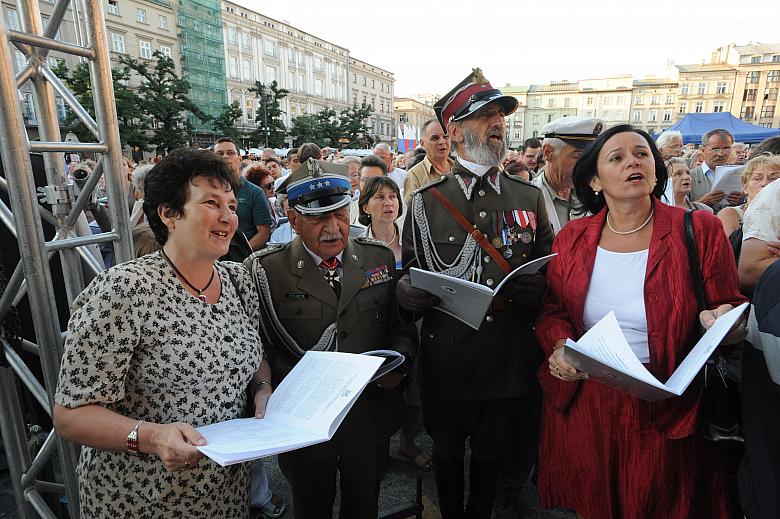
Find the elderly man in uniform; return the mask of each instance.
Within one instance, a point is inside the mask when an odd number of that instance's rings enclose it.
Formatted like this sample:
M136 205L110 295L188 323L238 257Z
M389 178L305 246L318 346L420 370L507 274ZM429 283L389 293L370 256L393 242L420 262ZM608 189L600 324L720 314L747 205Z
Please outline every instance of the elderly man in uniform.
M569 221L577 216L581 209L573 193L572 173L575 164L582 154L584 149L596 139L604 127L603 122L598 119L576 116L559 118L546 124L541 131L544 136L542 150L545 163L544 168L532 183L541 189L550 223L556 235Z
M382 243L368 238L349 238L350 183L346 166L310 159L291 174L286 189L289 205L288 218L297 235L290 243L258 251L245 261L258 288L262 318L261 332L273 374L273 386L279 384L307 350L359 353L377 349L394 349L410 357L415 347L413 327L401 326L396 303L393 252ZM403 400L400 388L391 386L401 377L394 371L365 389L331 441L280 455L279 464L292 489L294 514L297 519L331 517L336 491L336 470L340 471L341 517L359 519L378 517L379 460L387 451L387 442L403 419Z
M434 443L434 468L442 518L490 518L493 506L500 461L511 442L518 441L519 432L511 426L517 413L528 413L525 399L535 387L535 370L539 364L539 351L534 341L532 327L545 284L543 274L519 276L502 287L478 331L436 308L437 298L412 286L408 273L399 280L398 297L400 306L422 315L420 354L420 371L424 424ZM404 227L403 264L495 287L512 269L550 252L553 236L540 190L524 181L499 171L498 167L505 154L505 117L517 109L517 100L494 89L478 68L434 105L442 127L446 128L458 157L451 174L421 188L412 195L411 208ZM467 437L471 448L469 499L464 512L464 451Z

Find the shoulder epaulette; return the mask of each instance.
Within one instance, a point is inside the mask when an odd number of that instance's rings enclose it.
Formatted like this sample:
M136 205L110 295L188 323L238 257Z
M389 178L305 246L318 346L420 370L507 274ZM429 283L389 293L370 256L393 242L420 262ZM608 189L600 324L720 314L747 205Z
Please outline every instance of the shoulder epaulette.
M286 244L273 243L271 244L267 244L264 248L254 252L245 259L243 263L246 268L250 269L254 261L263 257L280 251L284 248Z
M530 180L526 180L516 175L512 175L508 174L503 171L502 172L504 177L510 180L526 185L536 187Z
M359 243L383 247L384 248L388 248L387 244L379 240L372 238L364 236L354 237L354 240Z
M412 194L412 196L425 190L429 188L439 184L447 180L448 175L441 175L440 177L416 189Z

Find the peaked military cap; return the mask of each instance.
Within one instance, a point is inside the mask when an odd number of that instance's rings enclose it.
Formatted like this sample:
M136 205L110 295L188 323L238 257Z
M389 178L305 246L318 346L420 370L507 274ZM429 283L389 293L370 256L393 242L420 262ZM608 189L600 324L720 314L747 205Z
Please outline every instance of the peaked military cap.
M315 215L328 213L349 205L351 201L349 173L348 166L309 158L306 162L292 172L284 183L290 207L304 215Z
M552 121L543 126L541 133L544 138L557 138L579 149L583 149L595 141L605 126L603 121L595 118L579 116L567 116Z
M483 76L481 69L477 68L462 81L434 104L434 110L445 132L448 122L461 120L469 116L487 104L493 102L498 102L502 107L506 116L517 110L518 103L517 99L511 96L505 95L499 90L494 88Z

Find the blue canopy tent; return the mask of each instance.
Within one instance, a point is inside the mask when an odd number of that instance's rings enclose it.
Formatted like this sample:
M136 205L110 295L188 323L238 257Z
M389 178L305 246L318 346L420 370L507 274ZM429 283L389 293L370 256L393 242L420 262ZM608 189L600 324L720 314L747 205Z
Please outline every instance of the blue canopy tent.
M679 121L665 131L675 130L681 132L684 144L691 143L700 144L702 135L711 130L721 128L728 130L734 137L736 142L753 143L759 143L767 138L780 135L780 129L764 127L747 123L735 117L730 112L720 112L718 113L695 113L687 114ZM657 139L661 132L654 134L652 138Z

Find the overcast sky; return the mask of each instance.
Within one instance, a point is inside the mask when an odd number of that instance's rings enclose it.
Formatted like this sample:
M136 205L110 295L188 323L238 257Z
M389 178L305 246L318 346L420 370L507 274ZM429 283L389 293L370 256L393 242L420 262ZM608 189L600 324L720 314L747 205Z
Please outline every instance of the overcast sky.
M308 0L289 0L274 2L255 0L236 0L240 4L348 49L353 57L381 67L395 74L395 97L421 93L445 93L467 75L473 67L481 67L485 76L494 86L521 85L567 79L572 80L604 77L622 74L668 76L667 61L672 60L678 64L701 63L717 47L730 43L741 45L749 42L780 43L780 8L777 0L755 0L744 2L736 0L651 0L635 1L537 0L532 8L527 1L432 2L403 0L389 1L343 0L331 2Z

